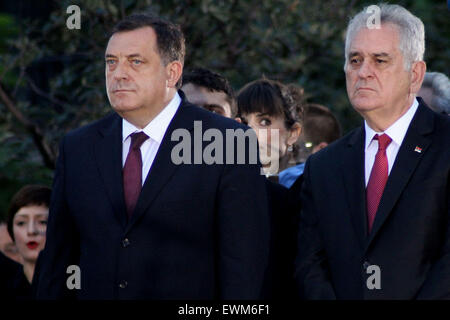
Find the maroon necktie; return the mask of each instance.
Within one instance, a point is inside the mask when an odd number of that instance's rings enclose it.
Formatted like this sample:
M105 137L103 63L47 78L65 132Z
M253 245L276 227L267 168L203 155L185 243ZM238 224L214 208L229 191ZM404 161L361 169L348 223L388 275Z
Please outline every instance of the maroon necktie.
M123 170L123 179L124 193L128 219L130 219L137 202L142 186L142 158L140 148L142 144L149 137L143 132L139 132L131 134L131 143L130 147L125 163Z
M368 232L371 232L372 227L379 204L388 178L388 162L386 154L386 149L391 142L391 139L388 135L384 134L380 136L376 135L374 139L378 140L378 151L376 155L366 190L366 197L368 225Z

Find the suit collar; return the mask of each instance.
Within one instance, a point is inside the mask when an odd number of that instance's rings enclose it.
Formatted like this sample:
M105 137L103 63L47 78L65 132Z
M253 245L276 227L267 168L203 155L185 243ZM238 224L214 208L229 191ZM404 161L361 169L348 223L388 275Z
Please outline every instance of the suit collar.
M142 129L138 128L126 120L127 119L122 119L122 139L124 142L129 135L135 132L142 131L149 137L153 140L161 144L163 137L181 102L181 99L178 93L175 94L171 101L163 108L159 114Z
M181 93L182 102L171 122L168 127L154 161L145 181L134 212L126 228L126 233L146 214L147 210L170 179L175 173L179 166L175 165L171 158L171 153L174 146L180 142L171 140L172 134L176 129L181 129L192 130L194 125L195 115L192 108L194 108L191 104L187 102L183 94Z
M98 169L109 199L112 205L115 217L124 228L126 224L125 205L123 193L122 168L122 118L114 113L102 121L98 130L99 134L98 139L95 140L93 144L93 151Z
M411 178L418 165L426 152L431 142L431 134L434 129L434 112L424 105L420 98L418 108L412 120L398 153L384 190L374 222L373 227L368 239L366 246L366 251L386 220L393 210L395 205Z
M181 99L181 103L167 129L160 147L152 166L151 170L148 174L135 210L131 221L127 223L123 188L122 165L122 119L118 114L114 113L101 120L98 127L98 137L93 144L93 151L98 169L109 199L112 205L115 218L117 219L124 229L129 230L131 226L135 223L154 199L156 195L174 172L176 167L172 162L170 158L171 151L176 142L171 141L170 137L175 129L182 128L192 131L195 115L191 111L194 107L186 101L183 92L177 91Z
M364 121L364 127L366 136L365 141L365 151L367 151L369 145L372 141L374 136L377 134L387 134L392 140L395 143L399 146L401 145L405 136L409 126L415 114L418 107L418 102L415 98L412 104L405 113L383 132L376 132L368 125L367 121Z
M346 191L345 193L347 198L346 200L349 206L349 214L360 245L362 250L364 248L366 237L366 229L365 200L364 164L364 144L365 134L363 128L357 128L354 132L350 134L348 141L340 158L340 168Z

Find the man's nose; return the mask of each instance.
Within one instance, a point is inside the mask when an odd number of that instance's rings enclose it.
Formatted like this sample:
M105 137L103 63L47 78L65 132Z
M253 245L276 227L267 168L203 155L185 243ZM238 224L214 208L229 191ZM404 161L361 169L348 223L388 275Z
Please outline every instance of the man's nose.
M373 71L372 66L369 61L365 60L366 61L363 61L358 71L358 76L361 78L367 78L373 76Z
M117 62L117 65L114 71L113 72L114 79L119 80L123 79L127 79L129 75L128 74L128 67L126 64L126 63L121 62Z

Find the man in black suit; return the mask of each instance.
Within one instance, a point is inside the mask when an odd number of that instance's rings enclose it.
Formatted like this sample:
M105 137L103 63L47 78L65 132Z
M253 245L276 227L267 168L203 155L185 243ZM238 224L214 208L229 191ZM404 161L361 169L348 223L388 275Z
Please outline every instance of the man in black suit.
M397 5L380 5L379 10L380 24L374 25L373 12L362 11L351 20L347 32L345 55L345 69L348 95L352 105L364 118L364 125L309 158L306 165L301 196L303 207L300 220L296 269L297 284L302 297L308 299L429 299L450 298L450 121L448 117L434 113L416 95L421 86L426 67L423 61L424 47L424 27L422 22L405 9Z
M202 156L206 142L196 139L198 123L203 130L216 130L225 137L226 130L248 129L232 120L213 114L187 102L181 91L177 92L183 67L184 53L184 38L178 26L146 14L136 14L126 18L114 28L105 53L107 93L111 104L116 113L68 134L61 143L47 230L47 243L40 259L37 298L50 299L72 296L82 299L257 299L262 295L264 275L268 264L269 237L267 203L263 176L257 161L242 164L229 160L230 153L234 151L233 161L244 156L250 158L250 142L255 141L254 152L257 152L256 137L249 132L244 149L223 143L217 147L216 154L227 155L226 163L218 161L208 164L195 158ZM183 158L192 152L195 162L185 161L180 164L177 153L180 136L186 138L185 133L195 138L183 152ZM77 274L65 273L70 265L80 266L81 287L69 290L66 285L69 276Z

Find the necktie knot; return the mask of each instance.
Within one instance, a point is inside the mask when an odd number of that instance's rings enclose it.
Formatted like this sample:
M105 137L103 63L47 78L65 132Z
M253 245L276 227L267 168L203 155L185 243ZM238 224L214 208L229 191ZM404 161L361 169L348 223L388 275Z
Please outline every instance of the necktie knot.
M137 132L132 134L131 135L131 149L135 150L139 149L146 139L147 140L149 137L143 132Z
M383 134L381 135L375 135L374 138L376 140L378 140L378 150L386 150L387 146L388 147L392 140L387 134Z

